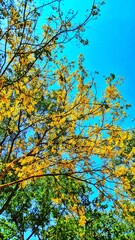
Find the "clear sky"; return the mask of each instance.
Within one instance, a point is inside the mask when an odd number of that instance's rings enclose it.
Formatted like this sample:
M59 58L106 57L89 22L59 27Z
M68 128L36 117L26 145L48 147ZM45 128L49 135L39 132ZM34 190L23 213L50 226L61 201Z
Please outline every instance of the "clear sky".
M105 0L106 4L103 5L101 9L101 16L97 20L90 23L90 26L87 30L86 34L90 42L89 46L81 49L85 55L86 63L87 68L91 71L95 70L100 72L101 76L106 75L113 73L117 76L122 76L125 80L123 86L121 87L122 93L127 102L132 104L132 107L129 112L131 115L131 119L135 118L135 56L135 0ZM131 127L131 125L135 127L135 122L129 120L129 118L126 122L126 127ZM103 78L101 82L102 85ZM82 1L78 1L81 3Z
M83 53L85 57L85 64L86 68L91 72L98 71L100 74L100 87L104 84L104 80L103 76L107 76L111 73L114 73L116 77L120 76L124 78L124 83L120 89L124 98L132 105L132 108L127 112L131 115L125 123L124 127L131 128L135 127L135 120L133 122L132 119L135 119L135 79L134 80L135 72L135 0L104 0L105 4L101 8L101 16L97 20L91 21L86 27L85 37L89 40L89 45L85 47L80 45L79 47L75 46L75 40L65 46L64 54L70 59L77 60L77 56L81 53ZM65 12L70 8L77 11L79 8L78 17L74 20L77 22L81 22L85 17L85 10L91 8L93 0L63 0Z

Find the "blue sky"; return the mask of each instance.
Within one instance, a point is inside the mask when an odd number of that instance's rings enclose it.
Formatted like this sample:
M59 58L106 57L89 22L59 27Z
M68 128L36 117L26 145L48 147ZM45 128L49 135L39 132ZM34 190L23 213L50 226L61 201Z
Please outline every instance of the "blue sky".
M127 101L127 102L132 104L132 108L128 111L131 116L126 122L126 127L131 127L135 126L135 122L129 120L135 118L135 78L134 80L135 72L135 18L135 0L106 0L106 4L102 6L101 11L101 16L97 20L90 23L90 26L87 30L86 35L90 42L89 46L82 50L85 56L87 68L91 71L95 70L99 72L101 77L108 74L113 73L117 76L120 76L124 78L124 83L121 88L122 94ZM101 85L103 80L102 78L101 78Z
M104 0L105 4L101 8L101 16L96 20L90 21L86 28L85 36L89 41L89 45L84 47L80 45L77 48L75 40L65 46L64 54L70 59L77 60L77 56L81 53L83 53L85 57L85 65L87 69L91 72L98 71L100 74L98 78L99 83L99 87L105 86L103 76L107 76L111 73L114 73L116 77L120 76L124 78L124 84L120 88L123 96L132 107L128 110L128 114L131 116L125 121L124 126L126 128L131 128L135 127L135 120L133 122L132 119L135 119L135 81L134 79L135 73L135 0ZM65 12L67 12L69 8L78 11L79 9L78 16L75 20L75 22L82 22L85 17L85 9L91 9L93 0L63 0Z
M107 76L111 73L114 73L116 77L120 76L124 78L124 82L120 89L122 95L126 101L133 106L126 112L130 115L125 122L124 120L123 127L126 128L134 128L135 126L135 111L135 82L134 78L135 74L135 0L105 0L105 4L101 8L101 16L97 20L91 21L89 23L86 27L85 37L89 40L89 45L84 47L84 46L75 47L75 41L69 44L69 47L67 47L65 52L67 56L73 60L77 60L77 56L81 53L83 53L85 57L85 65L87 69L91 72L98 71L100 74L98 78L99 84L99 88L103 88L104 84L104 80L103 76ZM70 0L66 2L66 9L71 8L79 10L77 21L81 22L84 18L85 10L91 8L93 0L84 0L82 5L82 0Z

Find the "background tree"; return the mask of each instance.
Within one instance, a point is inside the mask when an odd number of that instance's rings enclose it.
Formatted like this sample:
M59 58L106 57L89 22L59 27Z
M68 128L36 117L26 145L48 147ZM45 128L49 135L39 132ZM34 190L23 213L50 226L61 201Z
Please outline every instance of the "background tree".
M5 239L30 239L34 236L40 239L57 239L61 240L65 237L67 239L134 239L134 229L132 224L127 222L118 215L116 213L114 209L105 211L108 208L107 203L103 203L99 197L93 197L93 201L90 196L94 194L85 183L77 183L76 181L62 177L60 183L52 177L48 177L47 179L43 178L36 181L32 184L27 185L25 188L21 189L11 187L13 192L9 194L11 189L7 188L2 195L3 197L3 201L6 201L1 210L2 215L0 220L1 230L1 236ZM80 219L75 215L75 211L80 211L80 206L83 206L83 214ZM71 195L70 199L62 199L62 195L68 196L67 191ZM66 189L64 186L66 182Z
M124 148L122 153L118 156L117 157L114 162L115 169L115 173L122 183L122 188L120 188L120 186L116 188L117 195L120 195L122 191L126 192L127 195L130 196L131 201L128 199L120 199L118 206L120 206L120 208L118 207L117 211L122 208L122 211L119 212L129 221L134 223L135 215L135 207L133 203L134 203L135 197L135 131L133 130L130 134L130 138L129 140L125 139L124 144Z
M2 50L1 55L1 82L0 103L1 113L0 120L1 182L0 186L4 191L1 207L2 216L6 215L2 220L3 231L1 236L24 239L24 234L30 227L32 230L31 235L36 234L40 237L41 233L53 238L56 227L64 230L63 224L66 218L70 233L70 223L74 222L74 233L79 225L81 230L86 224L86 231L89 215L85 206L81 201L80 189L86 188L87 195L96 191L101 209L104 202L111 201L114 207L120 206L123 213L123 204L119 205L120 201L128 198L133 210L133 202L130 192L132 188L131 184L127 186L127 181L124 181L114 163L117 157L122 155L125 148L125 141L131 140L131 133L121 128L120 123L127 116L125 111L129 106L122 98L118 89L121 79L117 79L113 73L105 79L107 87L99 95L96 83L96 73L89 75L83 65L84 58L81 53L78 58L78 63L68 60L64 54L65 43L75 39L84 45L88 44L88 40L83 38L84 27L91 20L98 17L100 10L100 4L93 1L85 19L80 22L76 21L77 12L65 10L60 0L49 1L40 6L33 2L23 0L2 10L3 28L0 33ZM123 162L132 162L132 156L129 152L123 156ZM42 208L39 192L48 197ZM118 195L114 190L115 186L122 188ZM56 226L47 225L55 218ZM39 207L38 214L34 206L34 200ZM134 172L134 164L130 165L130 171ZM78 237L83 238L84 232L80 233ZM17 206L20 198L22 204ZM40 187L44 183L45 189ZM37 189L33 197L34 188ZM3 0L1 6L5 6ZM129 166L124 166L124 170ZM127 215L131 215L127 210ZM8 224L12 220L12 225Z

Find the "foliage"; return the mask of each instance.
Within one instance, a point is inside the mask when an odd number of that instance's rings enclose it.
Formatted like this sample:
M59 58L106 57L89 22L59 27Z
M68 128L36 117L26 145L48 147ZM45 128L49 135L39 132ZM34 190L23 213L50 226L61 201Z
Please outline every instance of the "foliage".
M60 183L52 177L48 177L47 179L43 178L39 179L32 184L28 184L25 188L19 189L18 186L5 189L3 199L5 202L4 206L5 210L1 208L1 213L3 210L3 214L0 220L1 228L1 233L2 239L30 239L34 236L40 239L55 239L62 240L63 238L68 239L130 239L134 239L134 233L132 224L127 223L121 218L116 215L114 210L106 211L107 207L107 204L102 202L100 198L98 197L91 200L92 190L88 188L86 184L82 183L77 183L75 180L62 177ZM66 197L69 190L70 197L63 200L62 197L65 193ZM80 213L80 218L75 214L76 210ZM80 211L81 207L83 211Z
M124 148L122 153L118 156L117 157L114 162L115 169L115 173L117 173L117 175L122 183L122 188L120 188L120 187L116 189L117 195L124 191L126 192L127 196L130 196L130 199L124 199L122 198L119 200L118 207L117 211L119 212L119 209L122 209L121 213L126 219L127 220L131 222L134 222L135 216L135 207L133 203L134 203L135 197L135 131L133 130L130 134L130 138L129 140L125 139L124 144Z
M133 156L135 152L135 147L130 151L125 150L125 142L132 140L132 132L121 129L120 124L126 116L126 111L129 106L123 99L119 91L119 85L122 79L118 78L113 74L105 78L106 87L103 92L99 91L96 81L97 72L89 75L84 66L84 57L81 53L78 58L78 62L70 60L65 56L65 44L75 39L84 45L88 45L88 40L84 38L85 25L91 20L95 19L99 16L101 3L94 1L84 20L76 21L77 13L64 8L61 0L47 1L40 7L31 0L25 0L9 4L1 0L2 10L2 16L1 20L3 27L0 33L2 49L1 53L0 104L1 113L0 120L0 142L1 160L0 164L1 182L0 188L4 191L1 207L3 229L7 229L1 234L8 234L3 238L24 239L24 232L31 228L34 234L48 234L53 238L59 227L64 233L65 223L70 238L71 230L76 235L79 228L81 240L87 231L87 218L94 216L93 232L90 237L110 237L102 234L109 224L110 215L101 210L100 223L95 220L95 215L100 213L92 207L90 217L84 202L82 205L80 193L84 190L90 195L96 192L100 207L109 200L114 208L120 207L122 216L128 220L134 222L133 214L134 210L133 193L133 183L135 176ZM123 163L116 167L116 161L119 156ZM122 203L128 199L129 208ZM116 225L123 228L116 218ZM104 217L106 226L101 224ZM51 226L52 218L56 224ZM109 231L107 234L117 234ZM44 196L47 201L42 201ZM82 231L86 225L86 231ZM38 208L34 206L35 201ZM87 199L91 202L96 201Z

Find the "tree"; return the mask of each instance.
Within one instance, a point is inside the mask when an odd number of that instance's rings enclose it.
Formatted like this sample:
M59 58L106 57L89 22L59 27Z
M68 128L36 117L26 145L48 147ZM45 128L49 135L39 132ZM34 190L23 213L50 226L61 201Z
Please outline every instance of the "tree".
M125 139L124 142L124 148L122 153L118 156L117 157L114 162L115 172L117 176L120 180L122 183L122 188L118 187L119 188L116 188L117 195L121 194L121 192L125 191L127 195L130 196L130 199L120 199L119 204L118 202L118 207L117 211L119 212L119 209L123 208L122 209L119 214L121 213L126 219L127 220L131 222L131 223L134 222L135 216L135 207L134 203L135 197L135 131L133 130L130 134L130 138L129 140ZM130 200L131 198L132 200L132 201Z
M118 172L114 160L124 152L126 142L132 137L130 131L123 130L118 124L127 116L125 111L129 106L122 98L118 89L121 79L117 79L113 73L105 79L107 88L99 95L95 77L99 72L89 75L83 65L84 57L81 53L78 58L78 63L68 60L64 54L66 43L75 39L84 45L88 45L88 40L84 39L83 32L87 23L92 19L96 19L100 12L100 4L94 1L84 20L80 22L76 21L77 13L71 10L67 11L60 0L48 1L40 6L30 0L25 0L9 6L2 1L2 7L3 28L0 33L2 50L1 55L1 84L0 101L1 114L0 119L1 183L0 187L5 191L1 206L1 213L6 215L7 219L13 219L13 224L7 234L13 238L14 231L19 231L15 237L24 238L24 232L30 227L27 222L26 209L29 210L31 229L33 223L33 234L40 234L41 228L50 221L50 212L55 211L57 222L56 226L60 227L66 217L71 221L75 222L83 227L87 221L85 207L80 202L79 189L87 186L87 193L97 192L100 204L110 200L115 208L121 199L128 199L133 207L132 196L126 190L126 183ZM32 197L34 186L45 193L51 190L46 203L45 210L49 205L54 206L46 213L47 219L39 217L38 224L34 218L37 213L31 214L31 205L36 197ZM119 196L114 191L114 186L124 186ZM127 153L122 161L132 161L131 153ZM17 210L17 206L20 197L25 202ZM45 191L39 187L44 181ZM52 233L55 229L53 226L49 226ZM24 223L20 225L20 220L22 216ZM40 208L40 196L37 196ZM134 171L132 165L129 171ZM28 188L31 192L27 195Z
M40 239L57 239L62 240L63 238L68 239L106 239L134 239L134 229L132 224L127 222L118 215L114 209L108 210L107 204L102 202L102 200L98 197L93 198L93 200L90 200L93 193L85 183L77 183L76 181L62 177L60 183L52 177L48 177L47 180L44 178L39 179L32 184L28 184L25 188L19 190L17 185L15 190L12 186L12 193L9 195L9 189L4 189L4 195L2 192L3 200L6 201L1 210L4 214L2 215L0 220L1 230L1 236L5 239L23 239L27 240L32 238L34 236ZM80 211L80 207L83 207L83 214L80 219L75 216L74 211ZM70 194L70 199L65 199L61 201L61 196L65 194L68 197L67 190ZM68 185L68 187L65 187L64 181Z

